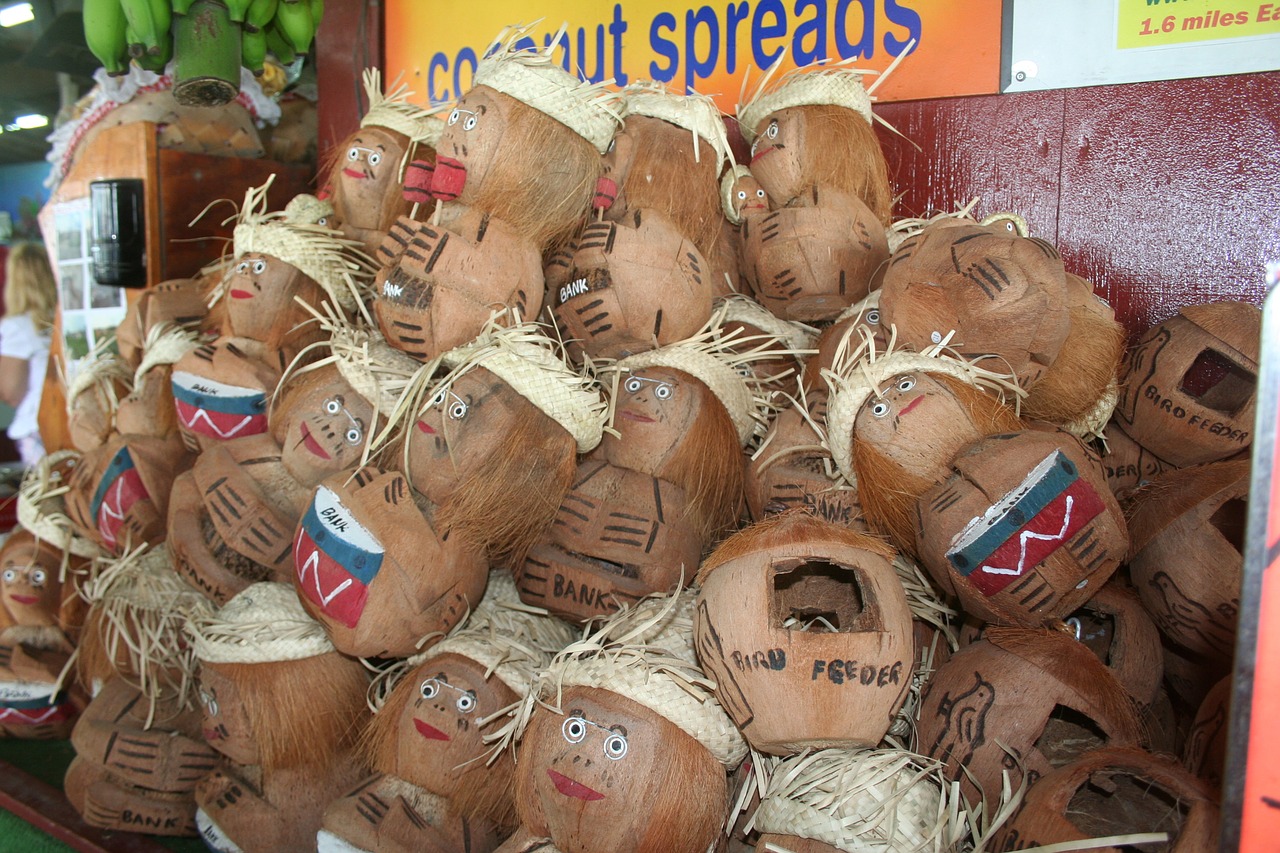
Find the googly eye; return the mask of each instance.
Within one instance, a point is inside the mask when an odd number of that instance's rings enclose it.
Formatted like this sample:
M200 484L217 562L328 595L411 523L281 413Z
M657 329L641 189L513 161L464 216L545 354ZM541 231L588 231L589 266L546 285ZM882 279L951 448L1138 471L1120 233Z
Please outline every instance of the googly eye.
M249 262L242 262L236 266L236 272L242 274L246 272L249 268Z
M736 373L741 377L749 380L754 378L754 374L750 366L746 364L739 364L734 368Z
M440 406L444 402L446 393L445 389L442 388L432 397L429 403L429 406L434 407Z
M325 399L324 406L325 412L331 415L337 414L341 409L341 404L334 398Z
M585 737L587 730L587 726L586 722L583 718L575 716L569 716L562 725L562 733L566 741L576 744L581 742Z
M618 760L622 758L627 754L628 748L628 743L625 737L619 734L612 734L604 741L604 753L609 759Z
M266 262L262 260L258 260L253 265L253 273L256 275L260 275L265 272L267 267Z
M657 398L661 400L668 400L673 394L673 389L671 385L665 383L661 383L657 385L654 393Z
M438 681L435 679L427 679L420 685L420 693L423 698L429 700L434 698L438 695L440 688Z
M323 227L328 227L328 217L321 217L317 220L317 224Z
M3 574L3 579L5 583L13 583L17 577L17 572L13 569L6 569Z
M758 198L763 199L767 196L763 189L758 189L756 193Z
M747 197L747 193L743 190L739 190L737 193L737 198L740 200L745 200Z
M347 156L349 160L354 161L359 160L359 148L353 147L349 149Z
M463 131L471 131L478 125L478 118L474 115L469 115L463 123Z
M370 166L377 166L381 162L382 156L380 152L372 152L367 156L367 161Z
M766 132L769 139L776 139L779 132L779 127L776 120L771 122Z
M345 438L348 443L353 445L358 444L362 437L362 433L358 428L352 427L346 431Z
M449 405L448 414L451 419L458 420L464 418L468 411L468 405L462 401L458 400Z
M880 321L880 315L878 309L870 309L865 316L865 322L869 325L878 325Z
M459 110L455 108L450 114L447 120L447 124L450 126L455 125L458 121L461 114Z
M616 149L616 139L611 139L606 150L606 154L613 153Z
M639 391L642 385L641 380L637 377L629 377L624 385L625 390L630 393L634 393Z
M870 411L875 418L884 418L890 411L890 407L888 403L884 401L877 401L872 406Z
M1004 226L1009 233L1016 233L1017 231L1015 224L1011 221L1005 221Z
M31 583L36 586L42 586L45 582L47 578L46 572L42 569L37 568L30 573L29 578Z
M897 385L897 390L900 392L905 392L911 390L916 384L914 377L904 376L899 378Z
M472 693L468 692L460 695L456 702L456 706L459 712L466 714L473 712L478 704L476 698Z
M202 697L207 713L211 716L217 716L219 713L219 706L217 700L211 695L205 693Z

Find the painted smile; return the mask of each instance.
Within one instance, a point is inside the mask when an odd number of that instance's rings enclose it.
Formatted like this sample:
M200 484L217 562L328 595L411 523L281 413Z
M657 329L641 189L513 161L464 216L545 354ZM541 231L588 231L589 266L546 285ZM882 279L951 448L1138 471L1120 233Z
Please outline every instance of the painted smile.
M232 289L230 292L230 296L234 299L245 299L252 298L254 294L249 291L241 289Z
M777 148L774 146L768 146L761 149L752 156L751 163L753 164L768 153L773 151Z
M360 180L368 179L366 173L347 168L342 169L343 175L349 178Z
M417 428L422 432L429 435L435 435L437 431L424 421L417 421L416 424Z
M332 459L331 457L313 436L305 421L300 424L300 431L303 443L310 452L327 461Z
M630 410L625 409L620 412L620 416L625 419L642 423L654 423L656 419Z
M17 594L12 594L11 597L13 601L23 605L30 605L37 604L40 600L38 596Z
M918 396L905 406L899 413L899 417L906 415L908 413L924 400L924 396Z
M551 769L547 769L547 773L557 790L563 795L580 799L586 801L592 801L604 799L605 795Z
M423 737L428 739L449 741L450 737L440 730L421 720L415 718L414 723L417 730Z
M223 738L221 731L217 729L204 728L202 731L203 738L207 741L217 741Z

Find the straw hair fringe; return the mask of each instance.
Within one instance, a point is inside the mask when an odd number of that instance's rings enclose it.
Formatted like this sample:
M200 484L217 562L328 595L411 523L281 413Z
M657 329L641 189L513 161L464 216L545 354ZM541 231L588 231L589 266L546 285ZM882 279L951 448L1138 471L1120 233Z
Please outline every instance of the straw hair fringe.
M141 385L144 376L154 367L174 364L188 352L197 347L199 343L197 334L193 331L168 323L164 323L153 327L148 331L144 341L142 357L133 377L133 384L136 388Z
M66 401L68 414L72 411L76 398L90 389L95 389L102 395L107 405L106 412L114 412L121 398L127 394L131 384L132 375L127 365L112 350L116 342L113 336L101 340L83 361L82 366L67 385Z
M856 482L853 463L853 425L857 415L867 398L879 394L879 386L900 374L920 371L947 376L992 393L1012 407L1016 416L1025 393L1018 385L1013 371L997 371L980 366L981 361L996 360L988 355L966 360L949 347L952 334L919 352L898 349L896 327L890 327L888 345L879 353L873 333L861 325L852 325L838 344L832 367L820 371L830 390L827 420L828 447L842 475L852 482ZM855 342L855 333L861 340Z
M353 749L364 714L364 696L368 680L360 663L332 651L302 659L256 663L216 663L204 660L201 665L221 673L236 684L255 741L259 747L260 765L264 771L303 767L324 771L340 761L348 762L355 758Z
M569 128L604 154L620 119L617 107L618 96L611 88L613 78L594 84L579 80L555 63L552 56L566 39L567 24L562 24L560 29L543 50L518 48L519 41L527 37L531 38L535 24L505 27L494 39L475 71L474 85L488 87L521 101Z
M17 516L20 525L38 538L49 543L64 552L58 580L65 582L70 556L91 559L102 556L102 552L94 542L78 534L74 525L65 510L65 496L71 487L62 472L63 463L77 464L82 455L73 449L49 453L25 473L20 487L17 505Z
M184 640L185 623L210 611L213 605L200 593L184 583L174 570L164 547L149 549L144 545L113 560L100 561L95 574L80 587L89 607L78 651L77 669L84 684L118 675L140 690L150 703L146 725L150 727L160 700L173 699L180 708L192 708L192 689L196 664L194 651Z
M791 835L818 840L846 851L881 851L885 853L937 853L952 849L951 807L945 794L949 788L938 762L920 755L897 749L845 750L831 749L771 762L767 787L750 824L761 832Z
M594 687L617 693L657 713L699 741L724 766L734 768L748 751L744 739L714 697L715 682L707 678L698 666L693 645L693 608L697 593L693 589L654 595L619 610L597 626L585 628L580 639L564 648L536 678L525 700L509 710L509 718L499 731L485 737L487 742L497 742L497 752L521 738L536 706L540 705L555 713L562 713L562 693L567 686Z
M444 124L432 117L441 110L428 110L409 101L414 93L398 78L392 83L390 91L383 92L381 70L377 68L365 68L362 77L363 86L369 105L360 123L360 127L378 126L397 131L414 143L427 145L435 149Z
M1070 306L1070 331L1055 360L1030 390L1024 404L1026 416L1060 425L1075 424L1084 434L1070 430L1083 440L1102 432L1119 396L1109 398L1108 392L1117 383L1117 373L1124 351L1126 336L1124 328L1115 319L1091 310L1087 304L1076 303Z
M837 105L857 113L870 125L873 120L871 105L872 99L863 83L863 76L880 74L874 70L861 70L851 67L856 58L830 63L822 62L795 68L774 78L786 57L780 55L778 60L765 72L749 99L740 97L736 112L744 137L749 143L754 140L760 122L768 115L779 110L804 105ZM745 91L748 80L744 75L743 86Z
M696 161L702 162L701 145L709 144L715 154L715 165L717 174L730 151L724 118L714 100L708 96L691 91L683 95L670 92L660 81L645 80L632 82L618 93L624 99L621 115L624 122L628 116L641 115L659 119L691 132Z

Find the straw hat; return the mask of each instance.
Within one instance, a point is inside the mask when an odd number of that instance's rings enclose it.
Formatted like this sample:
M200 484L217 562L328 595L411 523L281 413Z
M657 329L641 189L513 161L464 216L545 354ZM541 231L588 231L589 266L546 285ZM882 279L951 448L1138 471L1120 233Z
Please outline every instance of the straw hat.
M489 51L479 62L474 77L474 86L486 86L514 98L560 122L591 143L602 155L606 151L620 120L613 105L618 95L608 90L612 79L593 84L581 81L568 73L551 57L564 36L565 24L543 50L517 48L518 43L531 34L532 26L509 27L500 32Z
M259 582L246 588L232 598L220 610L189 621L187 629L196 658L204 663L227 664L250 664L299 660L335 651L323 627L306 613L293 586L281 583Z
M380 70L376 68L366 68L363 73L363 84L369 107L361 120L360 127L380 126L401 133L415 143L424 144L435 149L444 125L433 117L438 110L429 110L412 103L408 100L414 93L404 84L396 80L391 91L384 94Z
M143 344L143 355L133 377L134 387L138 386L147 372L158 366L174 364L190 351L198 346L198 336L195 332L165 322L150 329Z
M83 558L93 558L103 554L96 543L77 534L70 518L66 515L64 497L70 488L59 467L65 461L74 460L73 465L79 461L81 454L73 450L63 450L46 455L25 473L20 487L17 505L17 520L21 526L37 538L46 542L68 554ZM65 579L65 559L62 573Z
M737 322L753 326L765 333L778 339L781 344L801 355L812 354L814 344L819 334L817 329L802 323L781 319L760 305L754 298L741 294L735 294L719 298L716 302L724 308L723 322Z
M786 341L772 334L743 336L736 331L725 332L723 326L730 311L740 310L726 301L721 303L703 329L688 339L653 350L632 355L617 361L602 361L597 366L598 375L613 383L611 399L617 400L617 385L623 374L641 371L650 367L665 367L682 371L704 383L724 406L737 430L740 442L744 446L764 435L768 427L770 413L776 408L772 393L785 376L781 374L760 378L751 369L752 363L772 360L787 354L803 355L804 351L776 348L779 344L786 345Z
M316 282L338 305L347 310L354 310L361 301L366 280L372 277L373 262L358 252L359 242L344 238L340 232L311 223L291 220L284 211L267 213L267 191L275 179L273 174L262 186L248 189L234 229L234 255L237 259L248 253L269 255L291 265ZM221 298L225 291L225 283L215 291L214 301ZM232 264L226 266L224 275L235 268Z
M754 816L754 825L760 832L796 836L820 841L850 853L906 853L950 849L957 830L946 793L948 787L937 762L911 752L889 749L855 750L828 749L811 754L784 758L773 766L760 804Z
M663 83L655 81L635 81L622 89L618 94L624 99L621 112L623 120L632 115L652 117L691 131L696 159L700 163L700 144L710 144L717 155L718 167L730 156L727 134L721 112L710 97L695 93L681 95L669 92Z
M507 570L491 570L484 597L465 621L461 623L445 638L422 654L413 656L391 668L373 689L375 713L400 679L429 659L445 654L457 654L475 661L486 669L485 677L495 676L522 699L529 692L536 674L550 664L553 657L573 640L575 631L568 623L547 614L545 610L524 604L519 597L514 579Z
M736 111L743 137L750 143L755 139L758 125L771 113L787 108L809 105L835 105L856 111L871 124L873 120L871 95L863 83L863 76L879 72L851 68L848 60L834 64L819 63L795 69L774 79L775 73L783 61L781 56L762 79L750 101L738 104Z
M948 375L967 383L995 393L1016 407L1026 393L1017 384L1012 371L999 372L979 367L977 363L987 357L966 361L948 348L951 335L920 352L896 349L896 329L890 328L890 340L884 352L877 352L874 337L865 327L854 325L846 332L837 349L833 369L823 368L822 375L831 390L827 416L827 446L842 476L851 483L857 482L852 463L853 422L867 398L877 393L880 385L903 373L922 372ZM856 331L862 342L855 345L852 338Z
M520 713L526 723L534 700L558 706L562 689L571 686L597 688L616 693L640 704L673 723L703 745L726 767L737 767L748 750L744 739L713 695L714 683L707 679L697 664L693 636L693 613L696 591L687 590L671 595L659 595L642 600L633 607L624 608L557 655L553 663L538 675L538 683Z
M289 201L284 210L285 219L292 224L303 225L315 225L333 215L334 209L332 202L326 199L322 200L313 195L304 193L297 195Z

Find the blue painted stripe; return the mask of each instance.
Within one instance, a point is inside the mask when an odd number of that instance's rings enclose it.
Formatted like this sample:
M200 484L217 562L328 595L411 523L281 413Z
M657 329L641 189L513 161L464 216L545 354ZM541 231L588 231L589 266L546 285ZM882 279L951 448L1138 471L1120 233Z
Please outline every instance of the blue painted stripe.
M98 484L91 506L91 517L97 520L100 507L110 486L125 472L135 467L127 447L121 447L112 459Z
M193 407L221 413L248 416L261 415L265 409L265 395L261 393L232 397L224 397L201 392L173 383L172 388L175 399Z
M314 499L302 518L302 527L318 548L350 574L366 586L371 582L380 570L384 554L368 551L342 539L318 516Z

